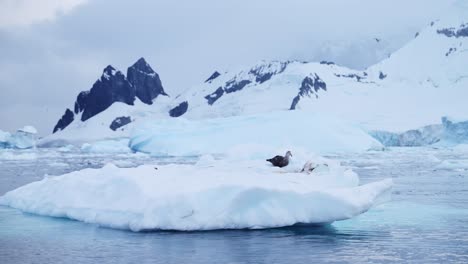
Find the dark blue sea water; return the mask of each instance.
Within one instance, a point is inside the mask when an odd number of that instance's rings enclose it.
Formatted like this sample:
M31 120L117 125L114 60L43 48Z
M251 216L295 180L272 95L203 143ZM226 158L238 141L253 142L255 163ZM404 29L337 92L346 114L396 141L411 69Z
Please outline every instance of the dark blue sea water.
M23 213L17 210L0 206L0 263L468 263L468 150L408 148L385 151L331 156L360 173L362 184L392 176L395 183L391 202L381 205L358 217L326 226L307 226L253 231L241 230L198 232L149 232L139 233L105 228L70 220L37 216ZM137 155L87 155L72 153L62 153L42 150L38 153L24 152L0 153L0 195L29 182L39 180L46 174L56 175L86 167L99 167L110 161L122 166L135 166L142 163L193 162L191 158L180 159L172 158L160 159Z

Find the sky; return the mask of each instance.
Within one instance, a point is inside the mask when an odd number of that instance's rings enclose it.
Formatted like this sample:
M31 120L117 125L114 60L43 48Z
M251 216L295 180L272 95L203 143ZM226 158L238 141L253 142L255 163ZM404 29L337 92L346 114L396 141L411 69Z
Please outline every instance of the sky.
M78 92L90 89L109 63L123 72L140 57L145 57L147 61L160 76L166 92L173 96L193 85L202 82L213 72L251 66L261 60L291 60L314 61L327 60L356 69L363 69L383 59L413 38L415 33L440 16L456 0L292 0L284 1L250 0L223 1L215 0L136 0L132 1L110 0L0 0L0 129L12 132L25 125L34 125L42 136L49 134L67 107L72 108Z

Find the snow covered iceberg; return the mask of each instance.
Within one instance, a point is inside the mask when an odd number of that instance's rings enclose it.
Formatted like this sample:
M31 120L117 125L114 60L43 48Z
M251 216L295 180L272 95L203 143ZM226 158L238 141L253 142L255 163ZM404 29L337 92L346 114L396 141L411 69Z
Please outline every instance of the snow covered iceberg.
M383 146L375 139L358 127L342 120L336 119L326 115L300 111L282 111L266 114L197 120L187 120L182 118L148 121L138 126L133 130L130 140L129 145L132 150L157 155L172 155L179 156L213 154L224 154L236 149L244 149L245 156L247 151L251 152L255 149L271 153L279 149L289 148L290 150L303 149L319 153L346 151L358 152L373 149L379 149Z
M294 166L286 170L269 166L263 161L230 162L203 158L196 165L186 165L174 164L155 167L146 165L135 168L120 168L109 164L100 169L86 169L55 177L48 177L38 182L34 182L9 192L0 198L0 204L16 208L26 212L55 217L64 217L108 227L135 231L148 230L181 230L252 229L282 227L301 223L306 224L328 223L353 217L365 212L378 202L385 198L392 185L392 180L385 180L360 186L358 176L350 170L345 170L336 163L330 162L327 169L308 174L296 172Z

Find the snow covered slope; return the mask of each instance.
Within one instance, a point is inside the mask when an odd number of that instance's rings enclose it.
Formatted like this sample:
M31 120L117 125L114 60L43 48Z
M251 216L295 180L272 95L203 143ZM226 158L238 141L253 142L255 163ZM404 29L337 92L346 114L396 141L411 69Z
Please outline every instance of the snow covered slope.
M177 97L174 106L187 101L188 109L184 116L188 118L201 118L222 117L269 112L269 111L303 109L309 104L314 104L335 95L337 90L342 95L353 92L357 94L368 92L375 84L368 80L366 72L356 71L325 62L319 63L309 63L293 61L282 62L278 61L262 62L249 69L223 73L216 77L212 76L204 83L187 90ZM337 103L344 98L336 98Z
M329 63L265 62L246 70L224 73L181 94L174 105L184 101L188 103L187 118L199 118L238 115L272 111L273 110L304 109L314 112L334 115L342 119L358 123L370 130L383 130L400 132L425 125L437 123L443 115L468 120L468 107L465 101L468 96L468 74L465 70L468 66L468 7L457 7L446 17L431 23L406 45L388 58L364 71L355 71Z
M308 224L319 223L327 223L350 218L365 212L377 203L385 201L385 196L392 187L392 180L386 180L359 186L359 177L353 172L340 167L338 163L330 162L328 169L307 174L289 171L265 165L265 161L246 161L242 163L210 160L205 158L195 165L185 165L175 164L155 167L148 165L132 168L119 168L111 164L99 169L86 169L55 177L48 177L38 182L34 182L9 192L0 198L0 204L17 208L23 211L47 216L64 217L114 228L127 229L135 231L160 229L169 230L256 229L288 226L300 223Z

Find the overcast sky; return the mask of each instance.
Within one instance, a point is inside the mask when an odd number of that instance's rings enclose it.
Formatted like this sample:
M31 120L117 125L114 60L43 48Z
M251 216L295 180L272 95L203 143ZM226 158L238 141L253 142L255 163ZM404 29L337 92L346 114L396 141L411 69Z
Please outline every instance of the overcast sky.
M140 57L144 57L160 75L166 91L175 96L177 92L206 79L213 71L253 64L260 60L285 60L289 59L308 60L330 60L354 68L364 68L387 56L389 52L396 50L412 38L416 32L438 17L455 0L289 0L285 1L249 0L222 1L216 0L137 0L131 1L109 0L0 0L0 129L12 131L24 125L31 124L37 127L42 135L48 134L67 107L72 107L78 91L88 90L100 75L104 67L110 64L123 71ZM377 43L374 38L383 39Z

